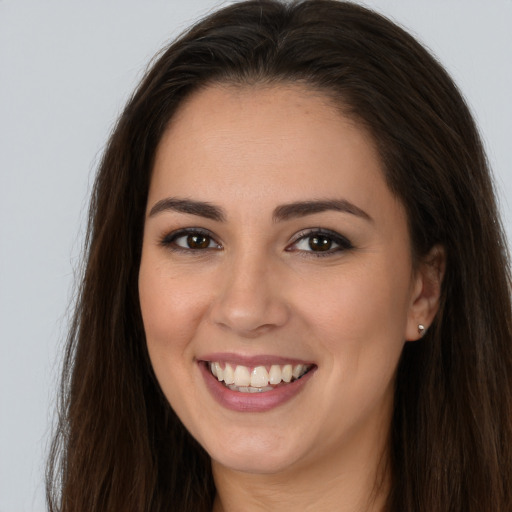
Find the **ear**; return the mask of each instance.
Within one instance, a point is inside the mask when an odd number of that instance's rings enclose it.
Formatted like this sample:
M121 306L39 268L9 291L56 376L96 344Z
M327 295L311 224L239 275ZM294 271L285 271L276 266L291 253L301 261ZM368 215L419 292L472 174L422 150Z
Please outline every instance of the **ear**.
M445 250L441 245L436 245L430 251L422 260L419 264L414 277L407 321L406 334L406 340L411 341L420 339L424 334L433 321L439 307L442 283L444 277L446 265L446 255ZM420 329L423 325L424 330Z

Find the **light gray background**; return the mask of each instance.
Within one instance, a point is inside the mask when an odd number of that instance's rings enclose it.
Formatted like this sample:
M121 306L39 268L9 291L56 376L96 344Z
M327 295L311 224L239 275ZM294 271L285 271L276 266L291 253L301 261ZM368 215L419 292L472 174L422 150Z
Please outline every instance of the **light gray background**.
M44 511L44 460L51 426L62 344L67 324L67 307L72 293L73 273L78 264L89 188L108 133L151 56L171 38L221 2L213 0L113 1L0 0L0 512ZM512 75L511 64L512 36L512 0L374 0L366 2L414 32L441 60L461 87L481 127L491 164L495 170L508 234L512 237L512 211L508 200L512 191L512 175L510 150L512 130Z

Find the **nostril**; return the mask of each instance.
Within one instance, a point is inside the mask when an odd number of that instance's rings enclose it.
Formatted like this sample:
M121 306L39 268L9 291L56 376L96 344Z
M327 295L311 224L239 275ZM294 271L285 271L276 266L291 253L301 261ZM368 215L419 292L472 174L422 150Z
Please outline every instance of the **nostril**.
M278 326L271 324L267 324L259 325L254 328L247 325L243 325L239 322L234 323L232 322L216 322L219 327L224 330L236 332L241 338L253 339L272 331L274 329Z
M254 338L286 324L289 318L289 309L285 302L278 296L268 294L264 295L259 292L247 292L247 294L234 293L226 294L213 303L210 312L212 322L223 329L232 331L246 338Z

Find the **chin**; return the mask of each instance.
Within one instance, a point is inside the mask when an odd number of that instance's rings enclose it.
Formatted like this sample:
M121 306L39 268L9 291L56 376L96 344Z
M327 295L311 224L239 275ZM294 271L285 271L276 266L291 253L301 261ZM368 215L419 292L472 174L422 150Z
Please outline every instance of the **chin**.
M261 474L274 474L284 471L295 464L299 457L298 450L290 446L277 445L275 438L266 443L264 439L256 437L237 440L227 440L224 446L216 442L212 448L205 446L213 462L230 469L234 471Z
M277 474L283 472L291 467L295 461L285 460L274 458L269 459L265 455L260 453L258 456L246 457L239 454L233 454L233 456L220 455L217 457L212 457L212 461L224 467L237 472L256 474Z

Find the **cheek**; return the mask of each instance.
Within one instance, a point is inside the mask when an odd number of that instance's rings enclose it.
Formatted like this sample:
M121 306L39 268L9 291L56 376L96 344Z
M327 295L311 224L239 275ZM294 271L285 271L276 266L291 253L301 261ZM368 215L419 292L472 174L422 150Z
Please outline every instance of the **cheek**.
M193 355L191 343L206 309L209 300L205 289L201 288L194 278L187 272L170 272L168 268L150 254L143 255L139 275L139 297L148 351L152 366L163 393L181 417L187 418L188 404L188 396L194 388L191 371L196 363Z
M404 276L380 266L365 266L332 280L331 285L320 301L304 306L303 313L308 315L311 338L316 340L322 356L320 363L325 376L324 393L317 397L316 405L319 410L327 410L331 412L325 420L324 431L334 439L358 426L368 425L376 418L375 424L382 425L387 423L392 405L394 375L405 341L404 337L407 313L408 295L408 281Z
M398 271L385 261L377 265L372 264L364 265L333 277L321 300L304 307L304 314L309 316L309 324L315 326L318 338L330 354L338 375L345 379L352 377L374 373L392 374L404 344L407 321L410 282L406 271ZM404 261L402 268L408 268Z
M143 256L139 276L139 296L149 356L154 372L162 390L175 410L185 416L187 396L195 386L192 378L195 362L192 342L210 301L207 290L188 272L170 272L167 266Z
M150 257L146 258L143 257L139 275L139 295L141 308L148 345L150 349L154 346L162 345L170 349L186 344L192 331L197 325L209 301L207 290L194 281L194 277L185 272L172 272L156 263L152 264Z

